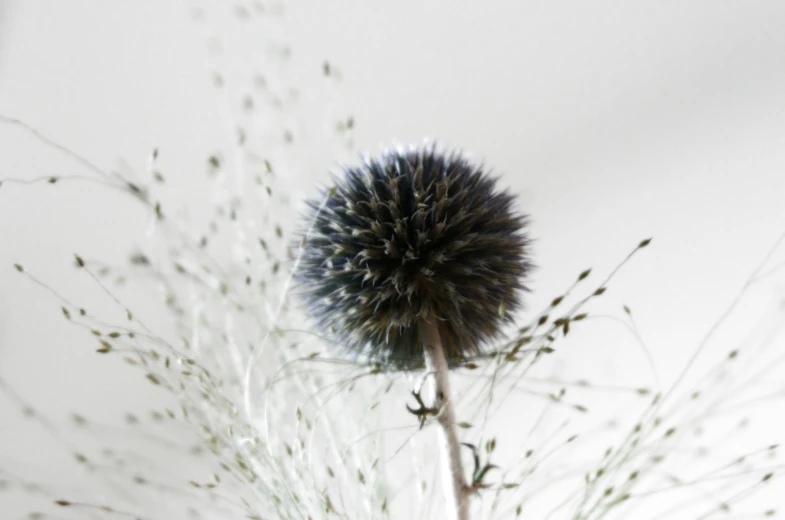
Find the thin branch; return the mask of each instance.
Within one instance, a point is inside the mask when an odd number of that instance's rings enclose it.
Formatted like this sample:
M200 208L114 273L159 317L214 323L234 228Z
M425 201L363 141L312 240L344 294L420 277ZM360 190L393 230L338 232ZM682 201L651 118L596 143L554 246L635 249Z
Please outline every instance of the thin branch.
M458 520L469 520L469 490L464 477L464 471L461 459L461 447L457 436L455 416L449 381L449 370L437 323L429 323L423 320L420 325L424 342L424 355L427 372L433 373L431 388L433 396L433 407L438 411L437 418L440 428L440 437L441 448L444 453L444 479L443 484L448 505L452 510L449 517Z

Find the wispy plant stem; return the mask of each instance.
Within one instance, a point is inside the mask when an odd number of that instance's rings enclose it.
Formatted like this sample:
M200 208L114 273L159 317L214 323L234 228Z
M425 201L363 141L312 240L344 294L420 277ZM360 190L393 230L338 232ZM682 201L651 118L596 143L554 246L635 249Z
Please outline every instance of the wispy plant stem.
M469 520L469 511L468 488L466 484L461 458L460 445L457 435L454 409L451 397L448 366L437 323L422 321L421 324L424 341L424 354L426 369L432 377L433 384L431 385L434 403L434 408L439 411L437 418L440 428L440 443L442 452L444 473L443 484L448 507L452 510L449 518L457 520Z

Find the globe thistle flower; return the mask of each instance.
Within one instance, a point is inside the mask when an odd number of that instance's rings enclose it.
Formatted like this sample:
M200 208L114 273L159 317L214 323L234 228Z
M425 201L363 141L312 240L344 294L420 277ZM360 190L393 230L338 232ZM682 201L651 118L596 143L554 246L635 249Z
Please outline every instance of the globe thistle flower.
M322 328L357 355L391 370L411 370L423 367L423 331L418 322L436 322L449 367L453 367L482 352L482 344L495 337L521 306L526 278L532 267L528 257L529 241L524 231L528 217L513 210L514 196L496 188L496 180L458 153L442 154L433 146L385 151L378 157L367 157L360 167L344 167L321 199L308 201L307 224L298 272L307 307Z

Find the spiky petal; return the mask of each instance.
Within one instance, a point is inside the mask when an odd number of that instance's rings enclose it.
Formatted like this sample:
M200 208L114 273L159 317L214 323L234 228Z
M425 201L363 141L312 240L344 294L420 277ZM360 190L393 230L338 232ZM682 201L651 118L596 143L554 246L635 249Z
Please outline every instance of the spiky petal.
M361 167L345 167L319 200L308 201L307 227L311 230L305 239L298 274L306 304L321 328L358 355L392 370L412 370L423 366L422 344L417 325L422 320L437 321L449 364L453 366L481 353L483 344L494 337L520 306L531 264L528 258L529 241L524 231L528 218L514 210L514 197L506 191L496 190L496 180L458 153L442 154L433 147L387 150L380 157L367 157Z

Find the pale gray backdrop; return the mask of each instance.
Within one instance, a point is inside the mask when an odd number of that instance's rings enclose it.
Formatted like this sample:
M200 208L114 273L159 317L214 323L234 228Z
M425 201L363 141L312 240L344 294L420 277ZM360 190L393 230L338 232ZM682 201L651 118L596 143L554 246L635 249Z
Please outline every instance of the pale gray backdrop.
M341 112L354 117L356 149L376 151L383 145L431 138L470 151L502 175L532 215L538 270L530 305L538 309L588 266L606 274L641 239L654 236L653 245L614 281L604 304L615 312L625 303L633 308L663 381L672 378L714 319L722 312L785 227L785 8L783 1L595 2L419 2L311 1L288 3L284 34L300 61L296 72L304 106L320 117ZM202 175L205 157L225 135L210 78L210 55L185 3L157 1L10 1L0 3L0 114L22 120L109 170L120 157L141 171L153 146L160 147L169 177L187 187L187 175ZM113 366L109 371L89 350L76 347L85 336L65 325L54 302L11 269L14 262L26 265L66 294L79 294L85 283L71 274L71 253L121 262L132 243L143 239L146 222L139 211L121 209L97 187L65 183L52 190L49 185L0 187L0 375L51 414L77 407L108 417L149 398L134 372ZM0 130L0 177L28 178L81 171L16 129L3 126ZM309 153L292 184L293 199L308 194L340 154L312 132ZM745 335L758 315L782 297L774 278L755 288L753 302L722 336L729 344ZM8 451L37 454L35 441L12 415L1 419L0 434ZM342 81L327 98L322 91L321 65L327 59L340 70ZM252 63L259 48L227 49ZM596 359L598 371L624 371L611 360ZM51 454L41 451L38 462L43 467ZM602 341L602 334L587 334L587 340ZM175 196L187 203L187 190Z

